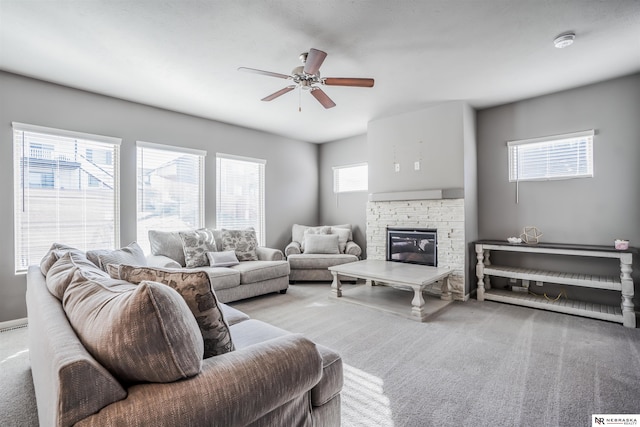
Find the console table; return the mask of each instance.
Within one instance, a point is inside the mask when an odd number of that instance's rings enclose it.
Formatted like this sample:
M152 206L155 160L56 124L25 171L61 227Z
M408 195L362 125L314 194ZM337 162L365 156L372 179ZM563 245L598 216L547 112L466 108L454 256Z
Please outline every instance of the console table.
M606 246L559 244L550 243L528 244L511 244L506 242L493 240L483 240L475 242L477 260L476 273L478 280L477 297L478 301L491 300L525 306L621 323L627 327L637 327L633 301L634 285L631 275L633 254L638 253L638 249L619 250ZM493 265L490 258L492 251L504 251L525 253L604 258L616 258L620 260L620 277L599 276L566 272L553 272L542 269L534 269ZM541 283L545 282L566 285L612 290L621 292L621 306L603 305L565 299L553 301L547 300L526 292L515 292L491 288L490 278L486 276L494 276L522 280L523 287L527 290L530 281Z

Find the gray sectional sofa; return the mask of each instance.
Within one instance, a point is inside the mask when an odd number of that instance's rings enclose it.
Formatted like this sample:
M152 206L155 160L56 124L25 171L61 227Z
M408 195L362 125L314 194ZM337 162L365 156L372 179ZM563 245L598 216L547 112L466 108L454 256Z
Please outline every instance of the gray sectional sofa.
M206 274L166 270L174 279L160 282L142 281L137 285L112 277L130 270L151 268L110 264L111 276L100 269L78 251L59 247L52 249L41 265L30 267L27 276L27 302L29 329L29 350L40 425L45 426L286 426L340 426L340 393L343 381L342 361L338 354L298 334L293 334L249 317L241 312L216 301ZM194 310L206 310L217 313L214 326L224 331L220 354L202 359L207 339L204 334L210 325L200 321ZM182 275L197 279L207 287L203 292L188 282L182 287L175 283ZM210 293L211 299L202 299L204 293Z
M352 228L351 224L346 224L330 226L317 226L313 227L295 224L292 227L292 240L285 249L285 254L289 263L290 268L289 283L309 281L332 281L333 277L327 267L358 261L362 251L359 245L353 241ZM354 279L341 275L342 280L351 281Z
M183 242L178 232L169 232L150 230L149 235L151 255L146 258L147 265L166 268L183 268L189 271L200 270L208 273L219 301L226 303L238 300L275 292L285 293L289 284L290 267L281 250L264 247L256 247L257 260L240 260L237 265L222 267L213 267L209 265L187 268L183 246ZM215 247L214 251L222 253L228 248L224 246L223 230L211 229L206 231L212 232Z

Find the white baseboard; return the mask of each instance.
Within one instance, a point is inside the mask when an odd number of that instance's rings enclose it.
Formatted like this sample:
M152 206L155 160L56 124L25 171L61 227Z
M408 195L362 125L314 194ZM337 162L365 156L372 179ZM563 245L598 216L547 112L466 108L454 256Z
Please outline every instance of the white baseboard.
M0 332L26 326L28 322L28 320L25 316L25 318L16 319L2 322L0 322Z

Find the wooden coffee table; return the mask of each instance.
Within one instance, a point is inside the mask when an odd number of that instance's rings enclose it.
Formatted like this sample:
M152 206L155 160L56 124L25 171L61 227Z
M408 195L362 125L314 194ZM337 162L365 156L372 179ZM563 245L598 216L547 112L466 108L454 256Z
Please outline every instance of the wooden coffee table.
M369 286L373 281L384 284L388 284L394 287L406 287L414 290L414 296L412 300L411 318L420 321L424 321L427 315L424 310L425 302L422 292L426 286L442 279L442 289L441 299L451 301L451 294L448 279L453 269L441 267L435 267L379 260L365 260L328 267L333 276L331 291L333 297L342 297L342 286L338 274L366 280Z

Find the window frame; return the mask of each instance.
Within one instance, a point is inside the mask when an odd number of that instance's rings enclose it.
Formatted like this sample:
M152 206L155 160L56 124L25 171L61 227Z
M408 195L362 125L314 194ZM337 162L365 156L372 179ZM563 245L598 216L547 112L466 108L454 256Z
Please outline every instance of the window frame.
M114 249L120 246L120 154L121 138L87 133L16 122L12 122L12 138L14 178L13 186L14 190L13 212L14 230L13 242L14 246L14 274L25 274L29 265L23 266L21 255L21 248L27 247L28 260L26 264L33 264L31 252L31 239L25 244L19 241L25 231L19 226L25 223L20 219L18 206L24 206L28 196L25 192L29 192L31 188L40 189L44 188L60 192L61 188L55 184L55 177L48 175L51 185L30 187L29 183L31 175L39 172L26 171L24 166L25 150L25 133L40 134L44 138L61 139L61 143L73 143L83 147L78 141L89 143L84 145L86 151L88 144L103 144L109 147L112 154L113 194L113 231L112 240ZM45 148L53 153L57 147L53 143ZM78 191L96 187L78 187ZM85 247L78 247L82 250L93 249ZM59 227L60 222L55 220L56 227ZM18 140L19 135L23 136L22 141ZM40 150L45 150L44 144ZM81 225L86 228L86 223ZM45 172L40 173L43 177ZM78 181L79 186L82 181ZM60 200L56 196L56 201Z
M140 173L145 172L139 166L141 161L145 162L139 158L141 150L148 149L167 152L177 154L182 154L198 156L198 203L197 212L198 218L197 222L194 226L196 229L205 227L205 163L207 151L203 150L171 145L138 140L136 143L136 236L143 249L147 249L148 235L148 230L146 230L146 235L141 239L139 218L141 210L140 209L142 203L143 191L138 185L149 181ZM171 227L153 228L162 231L178 231Z
M368 192L368 162L361 162L357 163L337 166L332 167L333 175L333 190L334 194L356 193L359 192ZM339 177L340 171L347 169L354 169L359 168L364 166L366 169L366 176L363 184L367 187L350 190L340 190L338 187L340 182Z
M221 162L225 160L238 161L252 163L257 165L259 169L259 204L258 208L259 214L258 222L256 230L256 235L259 246L266 246L266 168L267 160L263 159L235 155L217 152L216 155L216 228L222 228L226 226L220 222L222 201L221 198Z
M593 146L594 142L595 129L584 131L541 137L519 140L507 141L508 153L508 176L509 182L546 181L585 178L590 178L594 176L594 150ZM546 146L550 150L553 144L564 142L578 142L585 141L585 147L587 159L586 172L560 175L549 175L547 166L547 175L539 177L529 177L521 175L521 165L522 161L518 158L520 152L519 147L539 145L542 147ZM569 154L575 155L576 160L578 162L579 150L577 149ZM556 161L558 156L563 153L558 152L554 158Z

